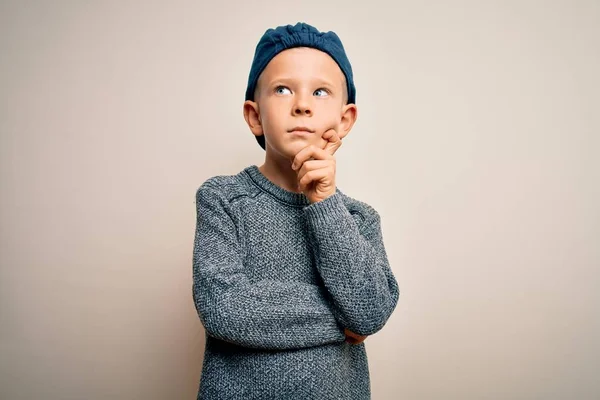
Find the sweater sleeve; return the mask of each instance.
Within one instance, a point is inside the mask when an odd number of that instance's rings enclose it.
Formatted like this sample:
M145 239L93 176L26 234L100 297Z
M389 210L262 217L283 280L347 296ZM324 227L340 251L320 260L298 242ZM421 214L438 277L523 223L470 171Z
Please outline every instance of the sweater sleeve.
M398 284L390 268L382 236L380 217L374 208L367 205L364 211L364 221L356 222L354 217L346 208L341 193L337 192L332 196L304 207L304 214L310 231L311 245L316 261L317 268L333 300L332 311L343 326L360 335L371 335L382 329L396 307L399 295Z
M331 302L324 287L296 281L283 281L264 279L253 283L245 273L235 224L232 218L228 202L218 189L209 184L204 184L197 190L196 197L197 216L193 255L193 297L198 315L205 328L207 335L245 347L267 349L292 349L345 341L345 333L331 310Z

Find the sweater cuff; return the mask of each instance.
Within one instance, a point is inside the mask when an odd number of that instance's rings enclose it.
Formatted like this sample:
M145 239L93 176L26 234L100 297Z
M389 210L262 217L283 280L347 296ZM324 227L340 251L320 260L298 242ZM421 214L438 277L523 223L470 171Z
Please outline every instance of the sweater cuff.
M338 190L334 194L321 201L316 202L304 207L305 217L310 221L317 224L327 223L329 221L339 219L339 218L349 214L342 197L342 196Z

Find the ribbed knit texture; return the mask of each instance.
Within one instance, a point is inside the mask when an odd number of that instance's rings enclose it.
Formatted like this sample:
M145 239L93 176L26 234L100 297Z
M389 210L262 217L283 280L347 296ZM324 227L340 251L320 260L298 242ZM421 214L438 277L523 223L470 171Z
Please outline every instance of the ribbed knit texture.
M197 219L193 253L193 297L199 317L206 331L206 345L198 398L206 400L227 399L370 400L370 378L365 345L370 338L357 345L345 342L344 327L362 335L372 335L383 328L396 306L399 294L397 282L390 268L382 237L380 217L374 208L343 193L337 188L335 194L322 201L311 204L305 194L292 192L276 185L263 175L255 164L234 175L219 175L207 179L196 192Z

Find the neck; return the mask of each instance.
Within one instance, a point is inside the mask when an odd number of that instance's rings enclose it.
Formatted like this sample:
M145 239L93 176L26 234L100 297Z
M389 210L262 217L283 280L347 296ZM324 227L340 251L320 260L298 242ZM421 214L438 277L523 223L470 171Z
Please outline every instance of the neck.
M267 152L264 164L258 167L261 173L274 183L279 186L289 191L297 193L302 193L297 187L297 172L291 168L292 159L271 157L267 147Z

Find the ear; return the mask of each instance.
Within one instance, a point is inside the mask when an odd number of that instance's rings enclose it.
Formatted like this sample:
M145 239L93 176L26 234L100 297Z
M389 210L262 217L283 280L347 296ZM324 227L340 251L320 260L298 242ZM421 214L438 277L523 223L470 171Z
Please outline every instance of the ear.
M244 102L243 109L244 118L246 121L250 129L255 136L260 136L264 134L260 118L260 114L257 102L252 101L248 100Z
M348 134L352 128L357 118L358 114L357 107L355 104L351 103L352 104L347 104L343 106L341 113L341 117L338 134L340 138L344 138Z

